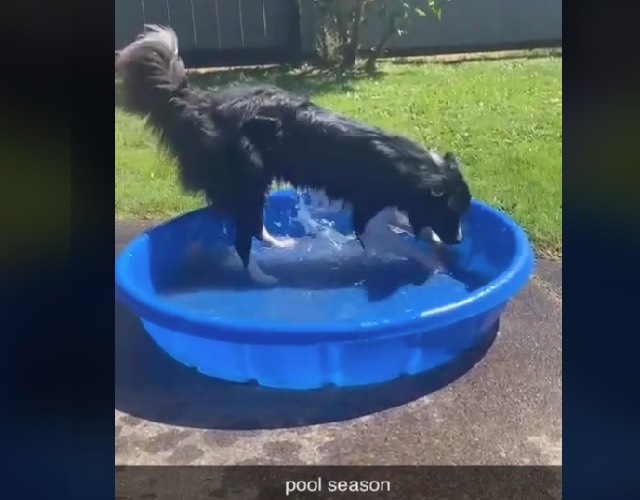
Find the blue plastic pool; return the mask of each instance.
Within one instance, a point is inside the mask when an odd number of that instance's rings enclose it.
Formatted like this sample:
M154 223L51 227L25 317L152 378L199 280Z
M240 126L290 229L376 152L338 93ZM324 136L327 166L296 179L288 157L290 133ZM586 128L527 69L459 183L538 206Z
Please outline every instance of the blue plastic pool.
M341 251L329 251L326 240L305 236L305 228L296 218L300 200L294 191L281 191L270 195L265 212L265 222L272 235L302 237L296 249L280 250L255 247L255 254L263 270L279 279L277 287L261 287L251 284L235 255L227 249L235 231L228 219L207 209L191 212L158 226L137 237L119 255L116 265L116 287L118 299L140 317L147 332L172 358L206 375L238 382L254 381L269 388L312 389L327 385L354 386L388 381L404 374L417 374L447 363L486 340L508 301L527 283L534 265L532 250L523 230L504 214L475 200L464 221L464 242L452 249L446 259L448 273L432 274L404 259L368 261L355 241L342 242ZM350 218L347 212L334 212L320 216L344 236L351 233Z

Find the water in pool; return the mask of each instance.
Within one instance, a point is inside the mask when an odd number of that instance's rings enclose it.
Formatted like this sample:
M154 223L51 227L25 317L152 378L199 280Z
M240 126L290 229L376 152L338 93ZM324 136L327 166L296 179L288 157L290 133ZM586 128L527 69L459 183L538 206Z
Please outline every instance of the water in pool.
M319 217L311 218L306 210L300 210L297 220L303 225L308 236L298 239L295 247L287 249L266 248L256 243L253 254L265 272L279 278L278 286L264 288L251 283L241 266L236 253L228 247L208 248L197 257L186 258L180 274L173 279L174 286L158 291L164 299L208 317L239 321L246 319L268 323L280 322L304 324L355 322L361 324L417 316L425 311L463 300L474 290L488 283L489 277L466 269L457 262L455 250L446 258L446 271L432 272L411 261L390 256L365 257L361 245L353 235L343 235L334 228L332 223Z

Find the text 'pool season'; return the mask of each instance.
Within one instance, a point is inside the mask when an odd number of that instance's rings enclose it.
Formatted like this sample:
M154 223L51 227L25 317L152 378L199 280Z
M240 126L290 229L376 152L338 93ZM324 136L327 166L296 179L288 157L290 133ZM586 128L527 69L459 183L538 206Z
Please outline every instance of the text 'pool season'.
M391 487L390 481L363 480L359 481L355 480L350 481L342 480L326 480L319 477L314 480L302 481L285 481L285 488L286 496L296 492L319 492L323 491L334 492L384 492L390 491Z

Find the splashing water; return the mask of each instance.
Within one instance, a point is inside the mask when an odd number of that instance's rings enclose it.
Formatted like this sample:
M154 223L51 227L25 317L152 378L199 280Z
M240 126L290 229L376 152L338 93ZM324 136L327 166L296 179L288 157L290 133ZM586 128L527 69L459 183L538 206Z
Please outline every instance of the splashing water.
M293 219L302 225L307 235L319 240L325 239L333 244L334 249L341 250L343 245L356 241L355 235L351 235L347 236L339 232L335 227L335 222L319 216L323 213L329 217L343 211L348 211L350 207L344 206L341 202L331 201L324 193L316 191L298 191L298 209L297 216ZM316 214L314 218L312 212Z
M259 247L259 258L281 261L320 261L344 264L346 260L358 260L361 265L373 266L381 264L413 260L396 252L397 248L393 243L399 235L413 244L414 235L393 225L397 223L402 224L394 209L383 210L373 218L367 230L365 249L346 221L350 221L352 206L341 201L329 199L324 192L313 190L297 190L296 213L290 221L301 225L305 236L297 238L294 246L287 248ZM434 264L428 268L439 273L438 264L434 256ZM433 250L425 247L422 251L425 256Z
M340 255L346 251L348 255L352 255L354 251L363 254L363 247L353 232L346 235L336 229L334 221L339 213L342 218L351 216L351 206L340 201L329 199L324 192L312 190L298 190L297 216L293 219L303 226L306 236L303 245L308 253L312 250L309 245L313 240L313 248L314 256L320 249L320 255L325 258L328 252ZM400 223L405 221L396 220L394 209L386 209L376 215L371 222L377 237L372 245L368 245L362 259L368 262L389 262L408 259L404 256L398 255L391 249L387 248L388 238L384 233L388 231L404 238L414 240L414 235L394 225L394 221Z
M345 211L349 209L341 203L331 202L324 193L308 190L298 190L297 195L296 213L289 222L297 223L303 228L304 236L295 238L295 245L287 248L266 247L262 246L258 248L257 256L260 261L266 259L272 262L297 262L308 261L334 263L342 262L348 258L358 257L362 255L362 247L353 233L345 235L336 226L336 220L344 222L345 218Z

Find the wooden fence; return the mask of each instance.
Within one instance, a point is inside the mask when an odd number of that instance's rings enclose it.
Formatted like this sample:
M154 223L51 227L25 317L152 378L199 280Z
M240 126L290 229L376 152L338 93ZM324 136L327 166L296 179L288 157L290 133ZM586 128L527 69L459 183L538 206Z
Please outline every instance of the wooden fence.
M144 24L157 24L170 25L178 35L181 53L187 64L235 64L245 62L259 63L294 59L301 50L299 12L296 0L115 0L115 44L117 49L132 41L136 35L142 31Z
M317 23L311 0L115 0L115 46L119 48L130 42L146 23L169 24L176 32L180 40L180 49L187 65L217 65L280 62L311 56L314 52ZM424 54L562 45L562 0L451 0L443 8L441 21L430 15L423 17L415 16L406 36L392 38L388 50L395 54ZM377 19L371 19L362 30L362 46L365 50L373 45L382 27ZM411 3L424 5L424 0L410 0Z

